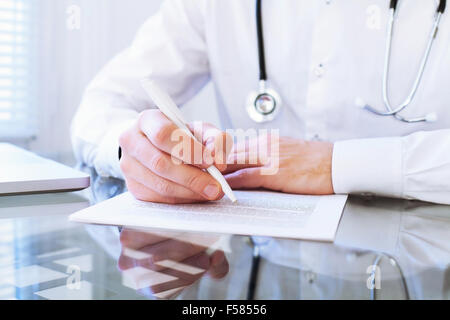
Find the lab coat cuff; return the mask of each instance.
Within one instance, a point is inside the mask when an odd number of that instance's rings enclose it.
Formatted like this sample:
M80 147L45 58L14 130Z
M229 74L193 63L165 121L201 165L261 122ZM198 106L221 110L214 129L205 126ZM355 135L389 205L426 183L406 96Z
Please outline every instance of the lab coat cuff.
M332 177L334 190L336 194L372 194L391 197L402 197L403 193L403 186L402 179L403 173L402 162L402 139L396 138L386 138L364 139L342 141L335 143L333 154L332 167Z
M121 134L131 127L135 123L136 119L129 119L115 126L108 130L108 131L100 143L94 166L97 172L100 176L120 178L118 179L125 179L120 168L119 151L119 138Z

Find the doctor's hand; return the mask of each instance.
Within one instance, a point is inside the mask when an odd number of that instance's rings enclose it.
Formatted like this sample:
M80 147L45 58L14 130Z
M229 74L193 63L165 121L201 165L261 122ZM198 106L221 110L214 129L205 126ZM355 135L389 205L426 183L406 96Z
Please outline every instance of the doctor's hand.
M129 191L138 199L144 201L175 204L201 202L221 199L224 195L219 183L206 172L202 170L214 164L221 171L225 170L227 156L232 146L232 140L223 132L208 124L200 124L200 129L195 126L190 126L191 130L201 143L197 142L171 122L167 117L158 110L148 110L141 113L140 117L133 127L121 135L119 142L122 149L122 155L120 166L126 181Z
M333 144L328 142L308 141L282 137L261 136L252 140L236 145L229 156L226 179L233 189L256 189L261 188L288 193L318 195L334 194L331 174L332 164Z

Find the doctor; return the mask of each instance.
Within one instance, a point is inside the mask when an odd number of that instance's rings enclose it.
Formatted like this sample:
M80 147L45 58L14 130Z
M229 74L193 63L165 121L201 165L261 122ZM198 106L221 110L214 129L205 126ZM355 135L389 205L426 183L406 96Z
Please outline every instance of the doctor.
M139 199L158 202L183 203L220 199L224 194L215 180L201 170L211 163L194 166L186 159L184 164L174 164L169 157L174 144L170 138L175 127L152 105L140 84L141 79L148 77L156 81L181 105L189 100L210 80L214 82L223 128L261 128L280 129L280 169L275 176L261 175L261 166L234 166L218 165L233 188L263 188L299 194L366 193L450 204L450 91L447 87L450 82L450 18L445 10L445 1L429 0L320 0L316 1L298 0L166 0L156 15L148 19L140 30L131 46L113 59L90 84L73 122L72 135L76 156L82 161L96 168L100 174L124 178L130 191ZM211 129L202 139L208 149L226 135L218 129ZM239 145L233 148L231 157L247 151ZM388 32L392 24L392 43ZM260 94L264 95L262 101L255 99ZM117 155L121 145L121 161Z

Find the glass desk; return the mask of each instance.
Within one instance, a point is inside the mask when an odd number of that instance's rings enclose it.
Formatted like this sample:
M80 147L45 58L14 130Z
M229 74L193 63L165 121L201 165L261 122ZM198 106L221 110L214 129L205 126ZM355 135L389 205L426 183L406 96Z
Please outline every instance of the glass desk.
M120 230L116 227L82 225L68 222L68 216L75 211L122 193L125 189L123 181L101 178L92 173L92 187L84 192L0 197L0 299L450 299L450 207L413 201L362 197L349 197L334 243L326 243L257 237L217 235L212 233L198 234L157 230Z

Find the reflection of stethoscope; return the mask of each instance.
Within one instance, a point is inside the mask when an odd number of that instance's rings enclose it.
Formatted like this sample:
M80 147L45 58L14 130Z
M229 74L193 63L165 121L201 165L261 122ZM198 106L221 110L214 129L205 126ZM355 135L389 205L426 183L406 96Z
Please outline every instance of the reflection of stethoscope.
M432 122L437 120L437 115L432 113L416 118L406 118L398 114L402 111L411 103L417 91L422 79L426 65L428 61L432 46L437 35L438 29L442 15L445 11L446 5L446 0L440 0L437 9L435 19L426 49L421 62L418 73L411 90L404 102L395 108L391 104L388 95L388 77L390 66L393 32L398 0L390 0L390 17L387 32L387 38L384 69L383 76L383 99L386 111L379 111L369 105L364 103L361 99L357 99L356 104L373 113L382 116L392 116L401 121L409 123L424 122ZM262 0L256 0L256 17L260 76L259 79L259 91L251 92L248 98L247 105L247 111L251 119L258 123L272 121L279 112L282 105L281 99L275 90L268 88L266 84L267 80L262 17Z
M255 300L256 291L258 280L261 256L260 253L263 246L267 245L270 240L268 238L250 237L249 240L252 246L252 260L249 284L247 294L247 300ZM406 300L409 300L410 298L409 292L406 280L402 269L398 263L395 258L385 253L378 253L375 258L374 261L370 267L370 271L371 275L372 285L369 289L370 297L371 300L377 300L377 289L375 285L379 275L377 269L380 268L380 264L383 258L387 258L392 266L397 268Z
M254 300L256 292L259 272L261 256L261 248L266 245L271 241L270 238L264 237L258 237L249 237L249 241L252 246L252 261L251 265L250 276L247 293L247 300Z
M407 283L401 268L400 267L398 263L394 258L389 255L381 253L377 255L372 265L371 275L374 282L372 283L372 287L369 289L370 293L370 299L373 300L377 300L377 295L375 285L377 270L377 268L379 268L381 260L385 257L389 258L389 260L392 266L394 266L398 269L402 283L405 295L405 299L408 300L410 299Z
M446 5L446 0L440 0L437 9L435 19L425 52L421 61L418 73L411 90L407 97L399 106L394 108L391 104L388 95L388 77L390 66L392 41L394 25L398 0L390 0L390 17L387 32L387 38L383 79L383 99L386 111L380 111L360 101L356 102L365 109L375 114L382 116L393 116L398 120L409 123L424 122L433 122L437 120L437 115L434 113L430 113L424 116L413 118L406 118L398 114L407 107L412 101L421 82L427 62L428 62L432 46L437 35L438 29L442 15L445 11Z

